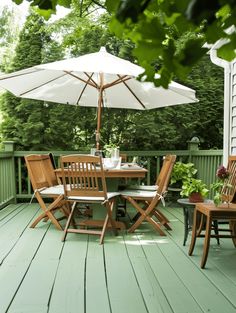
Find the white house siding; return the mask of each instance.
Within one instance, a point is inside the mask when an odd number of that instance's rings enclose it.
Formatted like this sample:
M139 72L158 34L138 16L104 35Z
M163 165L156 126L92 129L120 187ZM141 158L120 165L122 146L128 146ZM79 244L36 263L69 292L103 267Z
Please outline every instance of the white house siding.
M231 120L230 137L230 154L236 155L236 61L235 59L232 63L231 70L232 68L231 75L232 88L231 91L231 115L230 122Z

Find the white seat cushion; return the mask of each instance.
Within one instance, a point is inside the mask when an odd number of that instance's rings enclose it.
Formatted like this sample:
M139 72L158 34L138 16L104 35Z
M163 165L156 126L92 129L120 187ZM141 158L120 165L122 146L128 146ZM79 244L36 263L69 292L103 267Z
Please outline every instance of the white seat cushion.
M74 201L86 201L84 202L88 201L89 203L89 201L96 202L101 202L105 201L105 198L103 197L97 197L81 196L70 196L66 199ZM108 200L120 195L120 193L116 192L108 192L107 195Z
M56 185L54 186L53 186L39 190L40 194L45 195L62 195L64 194L64 190L63 185Z
M126 190L142 190L151 191L155 191L159 188L158 187L157 185L128 185Z
M120 192L121 196L129 196L135 198L135 197L152 198L156 196L156 192L143 190L125 190Z

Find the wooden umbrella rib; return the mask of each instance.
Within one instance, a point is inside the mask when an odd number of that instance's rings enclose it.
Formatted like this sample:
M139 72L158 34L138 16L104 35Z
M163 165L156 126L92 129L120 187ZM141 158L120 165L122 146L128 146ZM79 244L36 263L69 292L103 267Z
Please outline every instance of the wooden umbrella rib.
M126 81L123 81L121 76L120 75L116 75L122 80L123 83L130 92L140 104L145 110L146 108L144 104L143 104L141 100L137 97L130 87L127 85Z
M35 71L35 69L31 71L26 73L20 73L13 75L9 77L8 75L8 77L0 78L0 80L3 80L1 81L5 80L21 76L26 75L33 74L31 73L36 73L37 71L41 71L45 69L36 69ZM7 74L9 75L12 73Z
M92 81L96 87L97 88L98 88L98 84L94 81L92 77L94 73L93 73L90 75L86 72L83 73L89 78L89 81Z
M80 77L76 75L71 72L67 71L64 71L64 72L73 77L85 83L86 84L87 84L95 88L98 88L98 86L93 80L91 81L83 79ZM91 76L94 74L93 72ZM86 74L85 72L84 74Z
M106 89L116 85L125 82L123 81L127 81L131 79L131 77L126 75L124 76L123 76L120 78L119 78L116 80L103 86L104 89Z
M76 100L76 104L77 106L85 90L88 85L90 80L92 77L94 73L93 72L90 76L88 75L87 75L89 79L88 80L85 84L85 85L82 90L79 96L77 102Z
M45 82L42 84L29 90L25 91L25 92L20 94L19 96L22 96L30 92L38 89L42 87L43 86L47 85L47 84L57 80L66 75L67 74L63 74L57 77L47 81L48 82Z

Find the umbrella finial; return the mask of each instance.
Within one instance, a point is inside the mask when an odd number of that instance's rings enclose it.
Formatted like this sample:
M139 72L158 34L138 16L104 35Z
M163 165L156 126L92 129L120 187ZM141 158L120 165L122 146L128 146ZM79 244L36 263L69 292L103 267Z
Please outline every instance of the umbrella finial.
M105 47L103 46L101 47L99 52L107 52Z

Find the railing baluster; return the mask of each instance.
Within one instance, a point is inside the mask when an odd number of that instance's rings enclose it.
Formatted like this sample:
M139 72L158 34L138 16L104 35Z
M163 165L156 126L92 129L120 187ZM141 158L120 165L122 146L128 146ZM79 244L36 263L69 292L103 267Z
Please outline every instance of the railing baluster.
M18 157L17 164L18 162L18 193L21 194L22 194L22 179L21 164L22 164L21 161L21 157Z

